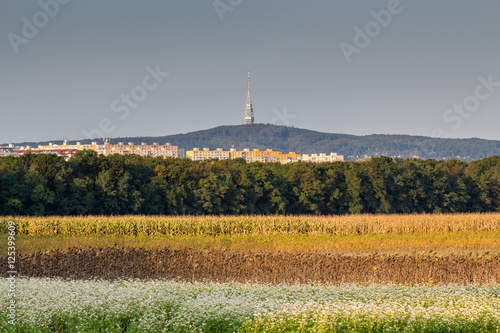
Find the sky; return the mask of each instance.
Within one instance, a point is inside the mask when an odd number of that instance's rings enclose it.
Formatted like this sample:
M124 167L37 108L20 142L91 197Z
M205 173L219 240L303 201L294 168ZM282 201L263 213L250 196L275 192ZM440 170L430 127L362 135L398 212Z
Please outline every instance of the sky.
M500 1L441 0L371 0L302 1L296 0L70 0L5 0L0 3L0 143L105 137L159 136L190 132L225 125L243 124L247 90L247 70L251 71L252 98L256 122L291 126L325 132L361 135L378 134L402 134L452 138L480 138L500 140L500 19Z

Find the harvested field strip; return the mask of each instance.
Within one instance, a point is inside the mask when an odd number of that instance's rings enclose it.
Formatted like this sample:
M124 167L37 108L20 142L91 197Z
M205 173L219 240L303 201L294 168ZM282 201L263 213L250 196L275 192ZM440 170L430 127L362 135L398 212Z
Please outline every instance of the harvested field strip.
M109 279L131 278L148 279L176 279L184 281L214 281L225 282L229 281L271 283L302 283L314 281L338 284L347 283L447 284L451 283L466 284L479 284L498 283L500 279L500 255L476 255L464 256L454 255L442 256L431 254L398 256L391 255L348 256L335 254L308 252L297 254L286 252L252 252L242 253L227 251L198 251L162 249L154 250L113 248L91 249L72 248L65 250L54 250L44 253L22 254L18 257L20 275L30 277L57 277L73 279L92 279L96 278ZM2 272L6 272L7 257L3 254L0 258L2 265Z
M18 233L25 235L60 235L83 236L95 235L192 236L247 235L299 234L356 235L432 233L467 232L491 232L500 230L500 213L492 214L448 214L393 215L314 216L162 216L91 216L61 217L57 216L47 217L5 217L1 219L0 232L5 233L7 229L7 222L10 218L17 223Z
M17 236L17 249L19 253L27 253L57 249L67 249L73 247L126 247L152 249L163 248L169 248L175 250L228 250L236 252L255 251L263 251L272 252L277 251L300 252L309 251L350 254L358 254L378 252L388 254L410 254L414 251L432 250L444 255L452 253L459 254L467 253L471 251L483 253L487 252L500 254L500 231L495 232L452 232L440 234L424 233L400 234L354 235L341 236L333 235L253 235L217 236L213 237L203 236L180 236L176 237L164 236L153 237L149 236L39 236L21 235ZM0 254L5 254L7 249L4 247L0 249Z
M372 285L368 286L346 285L336 287L316 285L266 285L194 283L180 283L169 281L64 281L56 279L19 279L19 321L16 327L3 326L5 331L16 332L209 332L434 332L498 332L500 325L500 288L496 286L441 286L437 287L419 286L412 287ZM0 278L0 287L7 291L9 281ZM7 322L5 307L0 312L0 321ZM5 305L8 300L6 293L0 293L0 299Z

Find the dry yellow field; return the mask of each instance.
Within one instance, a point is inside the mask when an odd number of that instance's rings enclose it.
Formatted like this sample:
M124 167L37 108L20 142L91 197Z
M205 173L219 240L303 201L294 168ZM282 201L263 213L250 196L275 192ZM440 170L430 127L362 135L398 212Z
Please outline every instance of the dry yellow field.
M175 250L226 250L238 252L254 251L319 252L339 253L351 255L377 252L388 254L410 254L414 252L431 251L437 252L445 255L450 253L461 254L472 251L476 253L500 253L500 232L453 232L444 234L394 234L333 236L329 235L271 235L267 236L249 235L205 237L201 236L183 236L175 237L159 236L155 237L135 236L18 236L18 247L19 253L26 253L56 249L66 249L74 247L86 248L93 247L128 247L149 249L168 248Z
M299 252L308 251L350 254L361 254L377 252L389 254L409 254L413 252L432 251L446 254L472 251L476 253L500 253L500 214L425 214L423 215L364 215L340 216L136 216L14 217L5 217L1 219L0 227L5 235L6 221L13 219L18 225L18 250L22 253L79 247L127 247L151 249L161 248L199 250L262 251L276 251Z

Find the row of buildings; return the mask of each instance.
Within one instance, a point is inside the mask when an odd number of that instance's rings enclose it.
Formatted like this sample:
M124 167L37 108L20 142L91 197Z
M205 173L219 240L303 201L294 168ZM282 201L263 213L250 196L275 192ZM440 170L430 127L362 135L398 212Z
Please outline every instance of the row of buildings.
M24 147L15 147L11 145L8 147L0 147L0 156L21 156L29 153L38 154L55 154L68 159L76 155L79 151L86 150L92 150L105 156L114 154L125 155L135 154L140 156L159 157L165 158L169 157L173 158L184 157L197 161L212 159L224 160L241 158L248 162L277 163L285 164L299 161L320 163L321 162L327 162L344 161L343 156L335 153L328 154L298 154L293 152L285 153L269 149L262 151L258 149L250 149L236 150L234 147L229 150L224 150L220 148L213 150L206 148L200 149L196 148L185 152L185 157L183 151L179 151L178 146L172 145L168 143L161 145L157 143L149 144L144 143L138 144L131 142L126 143L111 144L109 140L104 140L104 144L98 144L94 142L87 144L76 143L71 145L65 140L62 145L57 145L50 143L47 145L40 145L36 148L28 146Z
M299 161L320 163L321 162L329 162L344 161L344 157L335 153L328 155L324 153L316 154L298 154L294 152L284 153L270 149L262 151L255 149L251 150L249 149L237 150L232 148L228 151L221 148L214 150L195 148L192 150L186 152L186 157L196 161L210 159L217 159L221 160L242 158L249 162L276 163L286 164Z
M178 157L178 146L172 145L168 143L161 145L157 143L150 144L142 143L138 146L132 142L125 143L121 142L117 144L111 144L108 140L104 140L104 144L98 144L95 142L88 144L82 144L79 142L73 145L68 144L66 140L65 140L62 145L55 145L51 143L47 145L40 145L36 148L28 146L24 147L14 147L11 145L8 147L0 147L0 156L10 155L21 156L28 153L39 154L55 154L68 159L76 155L79 151L88 150L92 150L98 153L106 156L114 154L126 155L135 154L142 156L157 157L161 157L165 158L169 157L176 158Z

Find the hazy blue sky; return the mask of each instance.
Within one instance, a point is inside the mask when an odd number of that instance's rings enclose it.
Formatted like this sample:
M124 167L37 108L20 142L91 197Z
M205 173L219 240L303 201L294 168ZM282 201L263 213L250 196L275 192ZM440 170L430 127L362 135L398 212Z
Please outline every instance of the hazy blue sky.
M247 69L252 72L252 94L256 122L282 124L328 132L356 134L403 134L452 137L476 137L500 140L500 1L445 0L441 1L371 1L339 0L335 1L261 0L108 0L59 0L57 9L54 0L2 0L0 4L0 116L0 143L62 139L82 139L94 129L104 129L107 137L130 136L155 136L188 132L223 125L242 124L246 99ZM295 116L282 120L272 109ZM148 72L169 72L154 79ZM121 96L135 95L127 103ZM350 53L350 64L344 55Z

